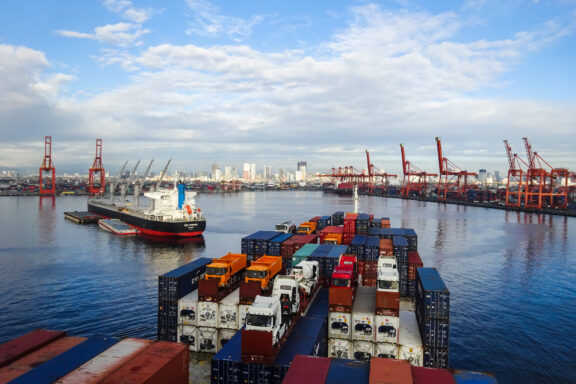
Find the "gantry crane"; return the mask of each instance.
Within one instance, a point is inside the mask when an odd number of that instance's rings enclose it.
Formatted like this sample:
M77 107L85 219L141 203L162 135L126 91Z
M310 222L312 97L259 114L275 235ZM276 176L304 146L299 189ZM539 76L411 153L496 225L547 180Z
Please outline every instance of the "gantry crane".
M436 136L440 176L439 175L437 195L439 200L445 201L450 194L450 198L461 200L467 199L466 195L470 187L468 183L468 176L477 176L477 174L463 170L452 162L447 158L443 156L440 138Z
M52 161L51 154L51 136L45 136L45 155L42 163L39 169L39 195L55 195L56 191L55 168Z
M385 193L389 193L389 179L398 177L394 174L389 174L375 167L375 165L370 162L370 157L369 152L370 151L366 150L367 164L367 173L368 171L367 183L366 185L368 194L373 194L375 185L381 185ZM380 181L380 183L377 182Z
M400 144L403 170L403 179L401 193L402 197L414 196L423 197L427 194L428 184L428 177L437 177L437 174L426 173L410 162L405 159L405 150L403 144Z
M506 140L503 140L506 149L509 165L506 189L505 202L506 207L520 207L525 203L526 193L526 176L529 165L515 153L513 154L510 146Z
M105 171L102 162L102 139L96 139L96 149L95 158L92 166L89 170L89 193L92 195L102 195L105 191Z
M523 138L528 160L528 165L525 198L525 207L540 209L543 207L566 209L568 204L568 180L570 173L566 168L554 168L540 156L537 152L533 152L530 144L527 138Z

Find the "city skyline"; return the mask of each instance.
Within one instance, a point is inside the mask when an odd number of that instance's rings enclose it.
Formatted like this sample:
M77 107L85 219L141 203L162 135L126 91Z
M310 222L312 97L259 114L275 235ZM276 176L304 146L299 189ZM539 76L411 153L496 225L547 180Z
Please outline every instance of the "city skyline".
M404 143L409 160L430 173L438 170L434 137L441 137L446 156L465 170L508 168L503 140L508 140L514 151L524 157L523 136L554 167L576 169L572 143L576 141L576 52L576 2L520 0L503 4L497 0L425 2L409 1L319 1L304 7L298 4L261 1L220 3L205 0L155 1L105 0L79 3L69 0L49 3L27 0L0 3L0 94L4 97L0 107L0 169L32 169L41 165L44 136L52 136L54 163L57 169L83 169L93 163L95 139L103 139L103 166L118 170L126 159L173 159L173 169L210 169L211 163L241 164L246 161L291 169L295 161L306 158L309 168L322 172L334 167L364 167L366 149L377 167L398 175L401 171L399 143Z

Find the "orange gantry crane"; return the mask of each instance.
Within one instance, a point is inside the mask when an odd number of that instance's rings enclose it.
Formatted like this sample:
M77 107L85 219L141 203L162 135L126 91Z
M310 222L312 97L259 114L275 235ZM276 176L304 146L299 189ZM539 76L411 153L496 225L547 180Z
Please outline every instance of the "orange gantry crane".
M102 139L96 139L96 153L94 161L92 166L89 170L89 192L91 195L102 194L105 192L105 171L102 162Z
M526 196L526 178L529 165L515 153L513 154L510 146L507 140L503 140L506 149L509 165L506 189L505 202L505 207L520 207L524 205Z
M370 151L366 150L367 164L368 168L367 169L368 174L366 180L367 192L373 195L375 186L381 186L384 193L389 193L389 179L398 177L394 174L389 174L379 169L373 164L370 161L370 157L369 152Z
M51 136L45 136L45 155L42 163L39 169L39 195L54 195L56 192L55 168L52 161L51 154Z
M547 208L555 208L566 209L568 204L568 180L571 172L564 168L554 168L547 162L536 152L534 152L527 138L523 138L524 143L528 160L528 168L526 176L525 201L525 207L538 209Z
M428 184L428 178L439 176L436 174L427 173L419 168L409 161L406 160L405 151L403 144L400 144L402 160L403 178L401 193L402 197L414 196L423 197L427 194Z
M436 137L440 176L439 176L437 192L438 200L446 201L449 196L451 199L464 200L467 198L467 191L472 188L468 183L468 176L477 176L477 174L463 170L452 162L447 158L443 157L441 143L439 137Z

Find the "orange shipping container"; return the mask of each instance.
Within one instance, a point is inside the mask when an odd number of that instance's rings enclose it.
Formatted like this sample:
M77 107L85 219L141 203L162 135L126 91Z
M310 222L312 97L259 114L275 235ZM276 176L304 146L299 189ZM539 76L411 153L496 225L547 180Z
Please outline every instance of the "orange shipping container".
M186 384L189 382L189 352L188 345L173 343L162 341L158 341L150 346L99 383L104 384Z
M379 256L394 256L393 243L392 239L380 239L379 250Z
M83 342L88 339L81 337L64 337L53 342L32 353L28 354L23 357L0 369L0 383L6 383L11 381L40 365L50 360Z
M412 384L413 382L410 363L404 360L400 360L374 357L370 361L369 384Z
M56 340L65 336L65 332L38 329L30 332L17 338L0 345L0 367L3 367L20 358L51 343Z

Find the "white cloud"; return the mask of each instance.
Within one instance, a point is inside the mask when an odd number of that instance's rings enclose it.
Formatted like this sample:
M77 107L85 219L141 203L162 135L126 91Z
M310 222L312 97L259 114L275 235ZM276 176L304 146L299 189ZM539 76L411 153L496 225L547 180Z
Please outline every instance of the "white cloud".
M96 27L93 33L85 33L63 30L56 31L57 34L67 37L88 39L100 41L99 42L122 47L134 46L138 46L142 44L141 37L150 32L148 30L142 28L139 24L125 23L118 23L116 24L109 24L104 26Z
M204 0L187 0L188 7L194 12L194 21L190 23L190 27L187 31L188 34L199 34L204 36L215 37L225 35L237 41L243 41L251 35L253 27L263 21L264 17L260 15L256 15L247 20L240 18L223 15L218 7Z
M104 0L103 3L106 8L113 12L122 14L122 17L130 21L141 24L145 22L150 19L152 15L156 12L154 9L141 9L134 8L132 2L127 0Z

